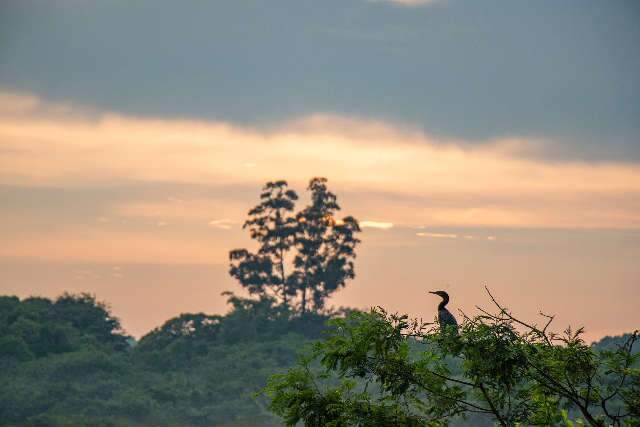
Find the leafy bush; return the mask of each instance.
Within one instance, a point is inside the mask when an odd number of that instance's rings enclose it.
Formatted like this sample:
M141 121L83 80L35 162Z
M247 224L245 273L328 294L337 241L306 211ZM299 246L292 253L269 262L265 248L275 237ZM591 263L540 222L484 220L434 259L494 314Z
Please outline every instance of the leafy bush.
M273 376L264 392L271 400L269 408L291 426L301 422L308 426L369 426L386 425L409 426L443 426L462 416L482 414L502 426L525 425L573 425L570 417L578 417L591 426L640 425L640 382L639 355L631 352L639 333L631 334L621 347L610 350L596 351L581 339L582 330L572 331L569 327L561 336L547 331L554 317L544 315L544 326L527 323L515 317L489 294L496 308L494 312L483 310L474 317L465 317L458 331L452 327L440 328L410 320L407 316L391 315L379 307L368 313L354 313L347 318L332 320L333 329L298 365L286 373Z

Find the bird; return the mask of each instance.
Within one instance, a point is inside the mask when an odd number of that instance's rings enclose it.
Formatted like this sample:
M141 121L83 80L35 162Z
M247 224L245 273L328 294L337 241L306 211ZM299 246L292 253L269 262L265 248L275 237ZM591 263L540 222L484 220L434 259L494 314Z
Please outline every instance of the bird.
M454 316L445 308L449 301L449 296L447 292L443 291L430 291L428 292L439 296L443 299L438 306L438 320L440 327L441 331L444 331L446 327L454 327L457 334L458 328L458 324Z

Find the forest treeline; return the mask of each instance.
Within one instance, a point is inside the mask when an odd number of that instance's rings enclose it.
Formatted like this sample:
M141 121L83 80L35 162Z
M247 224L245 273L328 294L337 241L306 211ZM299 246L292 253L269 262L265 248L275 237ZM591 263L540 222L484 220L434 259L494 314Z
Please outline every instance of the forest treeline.
M329 318L344 318L345 311L328 315L310 314L304 318L292 316L268 298L252 300L229 296L231 309L227 315L185 314L169 320L137 341L126 335L117 319L106 306L87 294L73 295L65 294L54 300L36 297L21 300L11 296L0 296L0 426L255 426L282 425L280 420L268 412L266 397L254 394L263 388L272 373L284 372L295 364L298 352L322 336ZM627 337L606 337L594 345L594 349L608 349L622 344Z
M318 337L327 317L319 315L307 315L304 320L289 317L270 299L248 300L230 296L231 311L227 315L185 314L169 320L137 341L125 334L119 322L104 305L88 294L72 295L65 294L55 300L33 297L22 300L8 296L0 297L0 426L213 426L278 425L266 409L264 398L255 398L253 394L265 385L267 376L292 365L296 358L296 352L306 343Z

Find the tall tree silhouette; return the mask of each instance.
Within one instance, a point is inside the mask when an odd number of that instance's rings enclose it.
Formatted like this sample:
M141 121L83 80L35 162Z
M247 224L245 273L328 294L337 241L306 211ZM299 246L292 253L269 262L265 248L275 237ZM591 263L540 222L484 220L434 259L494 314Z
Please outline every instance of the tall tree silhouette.
M355 233L361 232L356 218L349 216L339 220L335 218L335 214L340 208L337 202L337 197L327 189L327 178L312 178L307 189L311 192L311 204L296 215L298 227L295 240L297 252L294 261L295 270L292 276L293 281L301 296L300 310L303 315L307 312L311 301L316 312L324 307L325 299L334 292L345 285L347 280L355 277L354 265L355 249L360 240L355 237Z
M355 248L359 241L354 234L360 231L357 220L351 216L338 220L334 214L340 209L335 195L328 190L326 178L312 178L307 189L311 192L311 203L306 208L294 215L295 203L298 197L294 190L289 189L286 181L269 182L263 188L259 204L249 212L249 218L242 227L249 230L251 238L257 240L260 245L256 253L243 248L230 251L230 274L252 294L271 295L290 308L297 304L302 315L311 310L319 311L324 307L326 298L345 285L347 280L355 277L354 268ZM294 262L292 272L287 274L287 260Z
M230 274L240 282L251 294L263 294L270 288L272 295L281 298L284 305L288 305L288 298L295 294L296 290L287 288L289 281L285 270L286 256L294 244L297 225L293 213L298 196L295 191L289 189L286 181L281 180L274 182L268 182L263 188L260 198L261 202L255 207L249 211L249 218L242 227L249 230L251 238L257 240L260 246L256 254L252 253L245 249L237 249L230 252Z

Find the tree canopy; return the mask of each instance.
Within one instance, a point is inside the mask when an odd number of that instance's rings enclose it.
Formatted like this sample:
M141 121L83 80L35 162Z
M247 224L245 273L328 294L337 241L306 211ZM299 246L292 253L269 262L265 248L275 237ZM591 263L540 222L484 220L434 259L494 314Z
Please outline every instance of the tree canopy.
M313 339L318 338L328 316L310 315L303 321L283 314L283 307L271 298L249 299L229 296L230 310L226 315L210 315L202 313L183 313L151 331L137 342L123 333L108 307L87 294L75 295L66 294L57 299L0 297L0 425L14 427L107 427L146 426L170 427L181 426L205 427L216 426L275 426L279 423L266 409L265 398L257 399L252 395L265 385L267 376L294 364L297 351Z
M16 297L0 296L0 358L20 360L29 360L55 354L70 352L86 346L103 347L114 350L121 350L127 347L127 337L121 327L119 319L111 315L107 305L96 301L94 297L86 293L74 295L64 293L54 301L45 298L33 297L21 301Z
M355 237L360 230L357 220L350 216L340 219L335 218L340 209L336 195L329 191L326 178L312 178L307 188L311 201L308 206L296 213L294 208L299 195L293 190L289 189L286 181L268 182L263 188L259 204L250 210L243 227L249 231L250 237L258 242L258 250L254 252L244 248L230 251L230 273L250 294L273 297L294 312L306 315L308 311L319 312L325 308L325 301L333 293L355 277L354 259L356 246L360 241Z
M308 426L446 426L459 416L484 416L503 426L527 425L570 426L572 417L592 426L634 426L640 423L640 377L639 356L631 351L638 338L638 332L632 333L622 345L614 349L598 351L585 344L581 337L583 331L567 328L563 334L548 332L553 316L544 316L545 323L541 326L522 321L492 298L496 311L483 310L472 318L465 315L458 331L410 320L406 315L389 314L379 307L368 313L357 312L344 319L335 319L329 336L315 345L314 349L297 366L286 373L272 377L265 393L272 399L270 408L291 426L301 422Z

